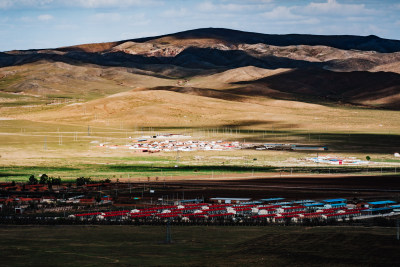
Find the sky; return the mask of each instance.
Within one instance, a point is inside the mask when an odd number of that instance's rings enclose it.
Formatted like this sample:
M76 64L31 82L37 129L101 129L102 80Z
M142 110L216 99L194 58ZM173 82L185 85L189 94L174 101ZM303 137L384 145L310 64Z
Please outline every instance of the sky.
M375 35L385 38L400 40L400 0L394 0L0 0L0 51L6 51L20 49L52 48L87 43L115 41L173 33L186 30L209 27L217 27L272 34L286 34L291 33L333 35L349 34L354 35Z

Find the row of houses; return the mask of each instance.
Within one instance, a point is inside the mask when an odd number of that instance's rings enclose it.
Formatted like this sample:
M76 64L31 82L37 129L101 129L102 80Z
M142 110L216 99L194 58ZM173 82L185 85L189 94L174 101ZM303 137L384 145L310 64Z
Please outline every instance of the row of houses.
M197 151L202 150L209 151L213 150L222 151L228 150L241 149L250 146L247 144L242 144L236 141L235 142L215 141L194 141L190 140L182 141L173 140L153 141L149 141L146 139L140 139L133 144L119 146L110 144L101 143L98 147L112 149L128 149L135 150L143 152L158 152L162 151L166 152L175 151Z
M354 157L347 157L349 158L331 156L327 155L329 156L320 156L306 159L309 161L311 161L315 163L327 164L336 165L367 165L374 162L361 160Z
M0 183L0 190L11 191L19 191L38 192L43 192L48 191L48 187L47 184L36 184L32 185L28 184L17 184L12 182L8 182L6 183Z
M243 218L257 220L266 220L270 222L292 221L297 222L307 219L314 219L316 218L324 220L332 219L337 220L344 220L352 217L368 216L372 214L388 213L399 214L400 210L400 205L390 200L374 202L369 202L358 205L354 204L348 204L346 199L340 198L317 201L311 200L287 201L282 198L261 199L256 201L246 198L211 198L209 203L181 203L177 205L158 205L146 208L111 212L103 212L87 213L71 215L71 218L78 218L82 220L103 220L107 219L116 220L152 220L179 219L184 221L197 220L201 219L206 220L215 220L219 218L226 219L238 219Z
M103 196L99 199L96 200L94 197L85 197L84 195L68 198L67 199L61 198L57 198L53 196L32 197L25 197L14 195L12 196L0 197L0 212L2 212L5 206L11 206L15 207L17 213L21 213L26 210L27 206L31 204L37 204L41 205L45 204L49 205L50 204L54 204L54 206L61 204L68 205L68 204L85 205L96 205L113 204L113 199L109 196Z

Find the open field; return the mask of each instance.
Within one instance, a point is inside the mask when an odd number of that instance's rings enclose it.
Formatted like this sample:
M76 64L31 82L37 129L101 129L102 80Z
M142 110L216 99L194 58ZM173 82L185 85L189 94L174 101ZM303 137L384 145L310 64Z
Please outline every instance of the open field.
M116 225L61 225L69 215L85 212L130 209L179 200L206 199L222 197L258 199L280 197L290 200L345 198L352 204L389 199L400 204L400 158L394 155L400 152L400 102L399 41L382 39L371 36L268 35L211 28L183 32L171 35L109 43L80 45L55 49L0 52L0 182L27 182L30 175L60 177L63 182L46 187L7 183L2 188L2 223L15 223L0 226L0 266L371 266L396 266L400 261L400 242L395 239L395 227L360 227L361 223L349 219L346 226L307 227L270 225L262 227L242 226L245 222L236 220L236 226L179 226L180 222L171 226L173 244L165 244L165 226L148 225L144 226L122 225L125 221L110 221ZM225 141L256 144L275 143L328 147L329 151L282 151L247 149L227 151L204 151L147 153L126 147L145 137L150 139L159 133L172 133L189 136L190 140ZM364 160L359 166L319 164L307 159L320 156ZM109 177L113 183L74 185L77 177L89 177L95 182ZM32 222L61 224L55 226L15 225ZM392 226L397 215L392 212L390 224L376 224ZM52 216L58 220L47 220L45 216ZM93 223L76 220L70 223ZM162 218L157 223L166 223Z
M211 128L164 128L142 127L127 128L122 124L118 127L107 126L99 127L94 126L36 122L20 120L0 120L0 180L25 181L31 174L38 175L42 173L65 179L72 179L82 176L97 178L141 179L149 177L162 177L167 179L172 176L208 177L221 175L226 178L230 175L247 174L242 177L258 174L263 175L267 172L320 173L368 173L372 172L395 173L400 167L400 160L394 157L393 153L400 150L400 138L397 134L369 133L321 133L297 131L246 129L237 127ZM258 151L254 150L210 151L144 153L125 149L109 149L99 146L100 142L118 145L132 144L133 139L143 136L156 134L157 133L182 133L191 136L190 140L219 140L261 143L295 143L315 145L327 145L330 151ZM331 166L304 161L308 158L318 155L331 155L339 157L355 157L362 160L369 155L374 163L369 166Z
M251 265L260 266L280 266L284 265L309 266L391 266L400 261L400 244L395 239L396 228L367 227L262 227L171 226L173 244L163 244L165 237L165 227L159 226L5 226L0 229L0 247L2 251L2 266L123 266L237 266Z
M369 47L377 52L349 50L347 46L330 43L336 38L309 36L305 37L271 36L221 29L200 29L150 39L86 45L34 51L14 51L0 55L3 60L0 70L0 180L24 181L30 175L46 174L65 179L73 179L80 176L117 179L157 177L206 177L213 176L232 177L281 172L290 169L290 173L345 172L361 174L371 172L396 173L400 162L393 154L400 151L399 75L396 70L399 53L379 53L392 46L392 41L384 40L376 47ZM305 158L317 156L317 152L261 151L251 150L145 154L121 149L99 148L102 142L122 146L131 143L134 138L159 133L176 133L190 135L192 140L215 140L260 143L287 143L329 147L328 154L338 157L354 157L363 160L369 155L375 163L365 170L356 170L346 166L332 168L307 162ZM275 43L275 38L282 39L286 45ZM361 42L370 41L362 37L353 37ZM261 43L253 44L255 36Z

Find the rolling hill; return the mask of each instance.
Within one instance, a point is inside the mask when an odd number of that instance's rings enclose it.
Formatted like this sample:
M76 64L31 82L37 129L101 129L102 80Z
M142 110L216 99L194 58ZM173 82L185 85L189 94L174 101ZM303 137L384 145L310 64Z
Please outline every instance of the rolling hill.
M3 117L45 121L98 124L123 122L127 125L148 125L168 127L184 126L203 127L207 126L288 127L325 127L323 121L330 121L332 128L348 123L347 107L361 108L362 117L354 120L358 128L368 129L370 125L379 124L378 119L372 118L365 123L367 117L374 116L362 112L369 110L378 117L387 116L400 121L399 115L389 110L400 110L400 41L384 39L374 36L327 36L294 34L286 35L269 35L224 29L206 28L160 36L105 43L80 45L50 49L1 52L0 57L0 110Z

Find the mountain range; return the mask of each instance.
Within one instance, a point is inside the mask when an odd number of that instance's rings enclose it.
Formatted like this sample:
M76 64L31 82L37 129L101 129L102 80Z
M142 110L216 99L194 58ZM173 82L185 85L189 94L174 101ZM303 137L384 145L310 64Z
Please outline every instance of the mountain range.
M116 119L126 121L133 126L153 122L158 125L240 125L266 123L271 120L283 124L287 123L281 112L283 108L299 105L307 109L320 109L323 114L323 107L356 107L366 109L400 110L400 41L380 38L376 36L358 36L342 35L332 36L295 34L281 35L262 34L217 28L204 28L160 36L105 43L86 44L59 48L0 52L0 108L5 115L20 118L43 120L78 121L105 123ZM15 106L22 107L30 106L30 112L23 112ZM265 113L269 113L269 120L265 119Z

